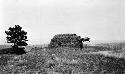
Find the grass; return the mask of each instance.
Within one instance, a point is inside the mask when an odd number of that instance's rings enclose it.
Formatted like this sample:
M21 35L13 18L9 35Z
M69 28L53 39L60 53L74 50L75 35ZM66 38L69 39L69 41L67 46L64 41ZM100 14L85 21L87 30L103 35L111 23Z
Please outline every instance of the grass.
M72 74L102 74L100 73L105 72L105 74L110 74L108 73L117 74L124 74L123 72L125 68L125 63L124 65L125 60L122 58L120 58L112 56L106 56L102 54L94 54L90 52L97 52L102 50L100 49L104 49L106 50L108 49L98 47L94 47L90 46L88 48L84 48L83 50L76 48L71 48L63 47L50 49L48 48L40 48L42 49L36 48L36 50L32 50L25 54L21 55L11 55L3 54L5 55L0 55L1 56L0 63L0 72L3 74L11 74L13 73L18 74L22 73L23 74L35 74L39 72L39 74ZM98 50L99 49L101 50Z

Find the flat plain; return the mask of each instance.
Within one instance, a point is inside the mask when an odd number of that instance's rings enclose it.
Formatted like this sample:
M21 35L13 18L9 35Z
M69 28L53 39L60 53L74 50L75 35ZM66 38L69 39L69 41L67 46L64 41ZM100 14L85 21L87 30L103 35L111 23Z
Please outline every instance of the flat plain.
M10 54L0 54L0 74L125 74L125 57L124 59L125 54L124 47L125 44L123 43L112 43L108 44L104 43L106 44L97 44L94 46L88 46L82 49L76 48L63 47L53 48L48 48L47 46L37 45L31 46L27 46L25 49L27 52L28 53L20 55ZM2 49L6 50L6 48L10 48L12 46L2 45L0 47L1 51Z

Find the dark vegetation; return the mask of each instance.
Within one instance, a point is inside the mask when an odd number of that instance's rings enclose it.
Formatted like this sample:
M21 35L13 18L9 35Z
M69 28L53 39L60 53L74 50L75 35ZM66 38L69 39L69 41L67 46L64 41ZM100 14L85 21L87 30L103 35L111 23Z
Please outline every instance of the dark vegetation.
M21 29L23 28L18 25L14 25L16 26L12 28L10 27L7 32L6 30L5 33L7 34L7 38L6 36L7 40L8 43L13 43L13 45L14 43L13 48L15 48L19 46L24 46L29 45L25 42L28 41L27 38L26 34L28 33L23 30Z
M16 54L17 55L26 54L26 51L24 49L26 48L15 48L17 49L13 48L5 48L7 49L2 49L0 50L0 54Z
M21 55L19 54L24 54L27 52L23 49L26 49L23 47L19 48L19 46L25 46L29 45L25 42L28 41L27 38L26 34L28 33L23 30L21 29L23 28L18 25L15 25L15 27L9 27L8 31L5 31L5 32L7 35L6 40L7 38L7 43L13 43L12 48L9 48L0 50L0 54L16 54Z
M82 42L80 42L81 37L76 35L77 34L59 34L57 35L56 35L52 38L50 43L49 46L51 48L56 47L54 48L59 47L73 47L80 48L80 45L82 47L83 46Z
M50 43L49 46L51 48L64 47L68 47L81 48L82 50L83 46L83 42L85 41L89 41L90 38L86 37L85 38L81 38L81 37L75 34L58 34L56 35L52 38Z

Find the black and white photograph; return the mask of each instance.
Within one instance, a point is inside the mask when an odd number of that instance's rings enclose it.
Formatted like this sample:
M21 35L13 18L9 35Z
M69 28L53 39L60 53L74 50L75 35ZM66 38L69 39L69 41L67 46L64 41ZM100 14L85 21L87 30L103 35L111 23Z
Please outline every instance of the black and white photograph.
M0 0L0 74L125 74L125 0Z

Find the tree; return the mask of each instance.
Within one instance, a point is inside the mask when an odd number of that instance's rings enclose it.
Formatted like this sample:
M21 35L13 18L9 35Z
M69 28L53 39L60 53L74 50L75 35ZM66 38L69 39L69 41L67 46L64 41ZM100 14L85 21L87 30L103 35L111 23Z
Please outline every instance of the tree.
M9 27L8 31L5 31L5 32L7 35L6 40L7 38L7 43L14 43L13 47L15 48L16 46L18 49L18 46L26 46L29 45L25 42L28 41L27 38L26 34L27 36L27 32L26 32L23 30L21 29L23 28L18 25L15 25L15 27Z

